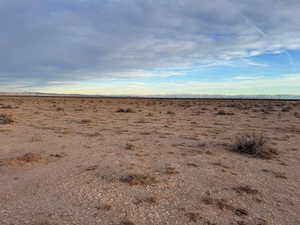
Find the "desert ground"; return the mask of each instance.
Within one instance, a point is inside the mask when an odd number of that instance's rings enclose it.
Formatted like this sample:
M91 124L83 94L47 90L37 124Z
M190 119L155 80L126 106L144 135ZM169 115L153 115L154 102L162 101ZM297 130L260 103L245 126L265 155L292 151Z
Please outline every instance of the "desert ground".
M0 225L186 225L191 224L218 225L300 225L300 101L236 100L193 100L163 99L44 97L9 97L1 96L0 104ZM264 156L233 151L236 139L246 133L256 134L264 137L264 148L268 148L268 154Z

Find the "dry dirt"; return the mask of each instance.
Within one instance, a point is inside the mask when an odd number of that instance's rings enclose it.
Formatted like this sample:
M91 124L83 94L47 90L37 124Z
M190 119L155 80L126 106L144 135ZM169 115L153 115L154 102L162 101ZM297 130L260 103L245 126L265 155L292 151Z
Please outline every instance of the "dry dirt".
M225 100L197 100L89 98L0 97L0 113L3 119L0 126L0 225L7 225L183 225L187 224L220 225L300 225L300 102L293 101ZM262 159L230 151L229 146L233 143L236 136L246 132L262 133L267 139L270 147L279 153L270 159Z

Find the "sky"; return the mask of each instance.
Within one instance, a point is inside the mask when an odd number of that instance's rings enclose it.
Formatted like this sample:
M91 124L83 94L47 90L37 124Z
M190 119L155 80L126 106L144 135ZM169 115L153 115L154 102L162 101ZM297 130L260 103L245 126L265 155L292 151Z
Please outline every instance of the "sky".
M0 92L32 92L80 94L129 95L156 95L205 94L232 95L285 94L300 95L300 0L212 0L208 1L192 0L45 0L0 0Z

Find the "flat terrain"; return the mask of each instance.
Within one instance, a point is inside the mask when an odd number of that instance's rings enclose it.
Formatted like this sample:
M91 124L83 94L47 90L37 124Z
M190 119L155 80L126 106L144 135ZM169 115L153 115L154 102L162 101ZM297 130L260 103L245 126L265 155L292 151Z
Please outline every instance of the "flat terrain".
M300 102L291 101L243 100L197 100L90 98L0 97L0 181L0 225L183 225L187 224L220 225L300 225ZM237 136L250 132L261 134L267 138L268 147L278 153L267 159L231 151L231 146Z

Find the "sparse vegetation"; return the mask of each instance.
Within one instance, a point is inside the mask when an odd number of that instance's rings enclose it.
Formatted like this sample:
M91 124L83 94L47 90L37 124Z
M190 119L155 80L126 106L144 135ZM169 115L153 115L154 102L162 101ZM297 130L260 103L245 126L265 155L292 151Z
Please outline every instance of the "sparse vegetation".
M175 169L177 168L170 167L166 167L164 173L168 175L174 175L180 173Z
M113 207L111 205L107 204L100 204L102 205L97 205L95 208L98 210L108 211Z
M122 113L134 113L135 111L130 108L120 108L115 112Z
M130 185L149 185L157 183L157 182L156 178L148 175L140 174L131 174L124 176L120 177L120 181L124 183L128 183Z
M292 107L291 106L287 106L281 109L283 110L280 111L284 112L288 112L292 110Z
M195 212L188 212L185 214L186 216L189 220L189 221L193 222L197 222L198 220L202 218L199 213Z
M285 179L287 179L286 175L282 172L276 172L272 170L268 169L262 169L262 172L268 173L272 175L276 178Z
M90 119L82 119L82 120L78 122L81 124L88 124L92 122Z
M217 112L217 115L226 115L226 112L223 110L221 110Z
M124 220L119 224L122 225L135 225L133 222L127 219L125 220Z
M296 171L300 149L298 120L300 105L296 106L292 102L259 100L189 100L185 100L118 98L105 98L98 103L97 98L41 98L32 97L9 99L0 97L0 103L13 106L13 109L0 109L0 113L10 114L15 121L10 125L0 125L1 152L0 169L2 184L0 188L0 198L4 198L2 209L12 209L9 213L1 215L0 221L17 222L19 218L30 225L50 225L66 223L125 225L148 224L259 225L270 224L275 221L282 224L296 225L297 201L295 197L299 188ZM32 213L23 213L22 209L17 207L20 202L16 196L27 202ZM37 197L51 201L41 202L42 213L36 208L33 200ZM135 113L116 113L117 108L126 109L119 112L128 112L127 108L135 109ZM283 108L290 105L292 109L288 112L282 112ZM268 115L261 113L261 108L272 113ZM222 109L225 115L215 115ZM278 148L279 155L273 150L269 147ZM57 100L54 108L51 99ZM25 99L22 105L18 99ZM168 110L176 115L167 114ZM235 133L239 134L235 141ZM235 113L230 117L229 112Z
M250 133L246 133L237 137L234 143L230 146L230 150L234 152L238 152L239 153L253 156L258 158L269 159L278 153L273 149L269 148L267 145L267 140L264 136L260 134Z
M167 114L171 115L175 115L175 112L171 111L167 111Z
M125 147L126 150L134 150L135 148L135 146L133 144L127 143Z
M32 162L36 162L40 160L41 160L42 157L38 154L32 153L28 153L24 154L24 155L17 158L20 162L21 161L29 163Z
M216 115L234 115L234 113L230 112L226 112L223 110L221 110L217 112Z
M9 124L13 122L14 122L11 116L7 114L0 114L0 124Z
M205 205L210 205L214 206L223 211L226 210L230 211L234 214L238 216L246 216L248 215L248 211L246 209L240 208L234 206L227 200L223 198L213 198L209 195L202 198L203 203L207 204Z
M253 188L248 185L242 185L238 186L231 188L239 194L252 194L252 195L260 193L258 191L258 190Z
M139 204L146 203L151 204L155 204L157 203L157 199L154 197L142 197L144 198L139 198L134 201L135 202L133 203L138 205Z
M2 105L1 107L0 105L0 109L13 109L13 106L9 105Z
M51 223L45 220L41 221L39 221L32 224L33 225L57 225L57 223L52 223L51 221Z

